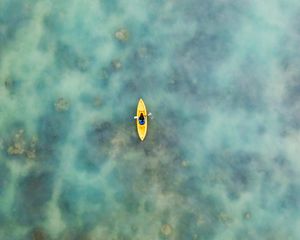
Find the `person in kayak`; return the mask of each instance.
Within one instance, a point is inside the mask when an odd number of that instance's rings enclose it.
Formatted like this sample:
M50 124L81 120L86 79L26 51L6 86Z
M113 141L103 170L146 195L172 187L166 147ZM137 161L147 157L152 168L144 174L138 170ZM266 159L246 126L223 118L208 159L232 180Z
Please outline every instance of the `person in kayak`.
M139 121L140 125L144 125L145 123L145 119L143 114L142 112L139 118Z
M134 116L134 119L139 119L140 124L143 125L145 123L145 119L143 114L141 113L140 117L136 116ZM152 119L153 119L152 113L149 113L148 116L149 117Z

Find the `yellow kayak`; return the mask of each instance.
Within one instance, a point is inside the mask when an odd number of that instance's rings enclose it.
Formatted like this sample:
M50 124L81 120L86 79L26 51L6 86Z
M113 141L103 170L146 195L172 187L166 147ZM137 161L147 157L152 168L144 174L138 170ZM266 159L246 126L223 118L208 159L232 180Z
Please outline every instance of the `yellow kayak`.
M145 138L147 133L147 112L146 107L143 100L141 99L140 99L137 106L137 120L136 118L137 130L138 134L142 142Z

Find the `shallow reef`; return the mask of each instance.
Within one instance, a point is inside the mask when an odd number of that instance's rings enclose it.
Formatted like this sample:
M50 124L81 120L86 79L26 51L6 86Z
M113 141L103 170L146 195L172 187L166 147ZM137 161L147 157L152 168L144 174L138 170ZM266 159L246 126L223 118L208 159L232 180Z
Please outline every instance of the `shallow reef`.
M300 235L300 170L299 157L300 127L299 78L300 74L299 19L300 4L298 0L249 1L226 0L118 1L114 0L80 1L0 0L0 240L7 240L142 240L276 239L297 240ZM138 138L135 124L136 104L141 96L152 114L146 139L142 143Z

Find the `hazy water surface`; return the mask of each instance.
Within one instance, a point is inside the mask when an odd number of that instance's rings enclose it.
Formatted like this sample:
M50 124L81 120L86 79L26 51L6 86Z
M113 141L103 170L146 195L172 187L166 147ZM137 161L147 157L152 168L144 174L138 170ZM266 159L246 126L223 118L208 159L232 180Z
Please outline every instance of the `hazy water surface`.
M43 239L88 240L220 240L243 239L298 240L300 235L300 95L300 2L296 0L164 0L136 0L44 1L0 0L0 240ZM137 101L141 96L153 115L145 142L138 141L134 119Z

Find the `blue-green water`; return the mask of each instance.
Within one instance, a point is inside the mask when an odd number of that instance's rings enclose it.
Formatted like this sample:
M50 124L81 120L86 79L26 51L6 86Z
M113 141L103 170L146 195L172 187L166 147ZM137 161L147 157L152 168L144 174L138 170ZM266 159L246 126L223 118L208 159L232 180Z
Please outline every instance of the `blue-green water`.
M0 0L0 240L22 239L105 240L151 240L244 239L297 240L300 235L300 30L299 24L300 6L299 0L164 0L138 0L42 1ZM137 137L134 117L137 101L141 96L154 117L150 124L145 142L140 142Z

